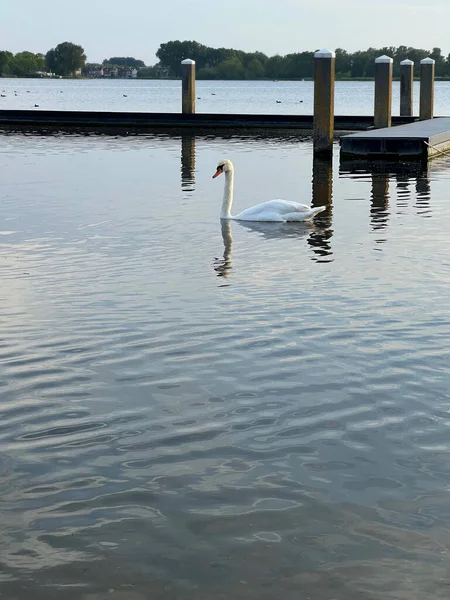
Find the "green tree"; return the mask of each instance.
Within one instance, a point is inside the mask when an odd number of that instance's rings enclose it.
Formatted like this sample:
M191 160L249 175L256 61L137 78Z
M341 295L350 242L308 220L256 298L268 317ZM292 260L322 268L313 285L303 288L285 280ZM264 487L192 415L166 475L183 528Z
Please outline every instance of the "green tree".
M336 48L335 53L335 64L336 74L343 75L349 75L351 66L351 55L348 54L347 51L341 48Z
M313 52L303 52L301 53L295 53L287 55L284 57L281 74L284 79L295 79L309 77L313 76L314 63L313 60Z
M235 79L252 78L295 79L312 77L314 67L313 52L307 51L280 56L268 57L260 52L247 53L236 49L224 48L212 48L193 41L177 41L162 43L157 53L161 65L168 70L171 76L180 76L180 62L187 57L195 60L197 65L197 75L199 79ZM445 58L438 47L429 50L404 46L388 46L380 48L371 47L351 53L342 48L336 48L336 75L357 78L373 78L375 70L375 59L384 54L394 58L394 76L399 77L401 60L408 58L415 63L414 69L416 77L420 74L420 60L430 55L436 62L436 76L450 76L450 56Z
M444 69L445 63L445 58L442 54L440 48L436 47L435 47L429 55L429 57L435 60L435 70L436 74L441 74Z
M219 79L218 72L217 68L213 67L206 67L204 68L199 70L196 75L198 79L206 80L210 80Z
M141 60L137 59L133 57L112 57L103 61L103 66L112 65L122 67L127 67L139 69L145 67L145 63Z
M205 46L194 41L182 41L177 40L161 44L156 54L162 66L169 68L169 74L173 76L179 76L181 71L181 61L188 58L195 60L197 69L201 69L207 66L207 52L209 49Z
M276 55L269 58L265 66L265 72L266 76L273 79L277 79L281 77L282 68L283 64L283 59L280 55Z
M38 61L36 55L33 53L28 51L24 51L14 55L9 64L10 72L16 76L21 77L35 73L38 69Z
M246 68L246 78L251 79L260 79L265 76L265 72L264 68L261 63L257 58L253 58L248 64Z
M45 69L45 55L41 53L37 53L35 56L36 58L36 62L37 70L40 71L44 71Z
M226 79L239 80L245 78L245 69L241 60L237 57L230 57L218 65L217 70L218 75L220 79Z
M267 55L266 55L261 52L256 52L248 53L242 52L241 56L240 57L245 67L248 68L249 64L255 60L256 60L263 66L267 63L268 59Z
M157 67L155 66L151 66L149 67L144 67L139 69L137 75L138 78L150 79L154 79L159 77L159 73Z
M447 56L447 57L443 66L443 76L450 76L450 52Z
M6 51L0 51L0 75L4 75L9 73L9 65L13 56L12 52Z
M66 76L75 74L77 70L83 68L86 62L86 56L82 47L78 45L68 42L64 42L49 50L46 55L46 64L50 71L60 75Z
M360 78L364 77L365 69L367 62L367 53L360 51L350 54L350 73L351 77L356 78Z

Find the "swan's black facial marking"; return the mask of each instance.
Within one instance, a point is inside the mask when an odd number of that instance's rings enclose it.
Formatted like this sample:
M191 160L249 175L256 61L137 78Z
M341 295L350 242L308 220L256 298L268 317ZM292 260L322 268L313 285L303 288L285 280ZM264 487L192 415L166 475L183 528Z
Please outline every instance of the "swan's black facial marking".
M213 175L213 179L217 177L221 174L224 173L224 168L225 164L219 164L217 167L215 174Z

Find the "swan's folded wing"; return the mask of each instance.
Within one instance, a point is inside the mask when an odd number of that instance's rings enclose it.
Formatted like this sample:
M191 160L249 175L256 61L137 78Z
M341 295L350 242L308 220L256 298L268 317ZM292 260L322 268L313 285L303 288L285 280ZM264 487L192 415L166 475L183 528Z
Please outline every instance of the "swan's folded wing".
M267 201L249 208L236 215L235 219L239 220L272 221L284 221L286 215L294 213L307 213L312 209L309 206L290 201L280 199Z
M271 210L276 210L283 214L295 212L307 212L311 210L311 207L307 205L291 201L285 200L273 200L263 204L270 205Z

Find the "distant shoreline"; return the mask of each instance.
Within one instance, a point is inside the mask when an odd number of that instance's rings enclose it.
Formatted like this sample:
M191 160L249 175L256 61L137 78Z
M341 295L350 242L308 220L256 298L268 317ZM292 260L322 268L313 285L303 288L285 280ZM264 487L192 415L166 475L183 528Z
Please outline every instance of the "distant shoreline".
M17 77L17 75L0 75L0 79L30 79L55 80L60 81L66 79L85 81L181 81L180 77L138 77L134 78L124 77L85 77L82 75L57 75L53 77L41 77L37 75L26 75L22 77ZM272 79L269 77L260 77L257 79L213 79L197 77L196 81L209 81L213 82L232 81L262 81L275 83L293 81L314 81L313 77L301 77L286 79ZM374 77L342 77L336 76L336 81L374 81ZM450 77L435 77L435 81L450 81ZM400 81L400 77L393 77L392 81ZM418 77L413 81L419 81Z
M92 81L96 80L103 81L138 81L143 80L148 81L152 80L157 81L180 81L179 77L164 77L159 78L151 77L123 78L109 78L107 77L101 78L78 76L65 76L43 77L30 75L21 77L6 75L0 75L0 79L27 79L50 80L87 80ZM306 78L298 78L280 79L274 80L270 78L244 79L221 79L199 78L196 79L197 82L202 81L219 82L228 81L247 81L258 82L258 81L279 83L277 82L294 82L303 81L314 82L313 78L304 77ZM374 82L374 77L365 78L353 77L340 77L336 76L335 80L349 82ZM435 81L450 81L450 77L444 76L442 77L435 77ZM400 81L400 77L393 77L393 81ZM415 81L419 81L419 78L415 78Z

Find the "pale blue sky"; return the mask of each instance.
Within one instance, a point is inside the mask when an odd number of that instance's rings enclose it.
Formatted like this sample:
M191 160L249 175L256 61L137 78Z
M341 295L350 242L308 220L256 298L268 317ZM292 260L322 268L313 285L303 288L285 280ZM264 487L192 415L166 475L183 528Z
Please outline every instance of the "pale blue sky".
M215 47L233 47L248 51L260 50L269 55L311 50L320 47L334 48L342 47L350 51L386 45L407 45L424 48L441 47L445 54L450 52L448 25L450 21L450 0L444 0L297 0L77 0L73 3L65 0L0 0L0 48L17 52L23 50L46 52L50 48L63 41L70 41L83 45L90 63L112 56L133 56L153 65L156 61L155 53L161 42L190 39Z

